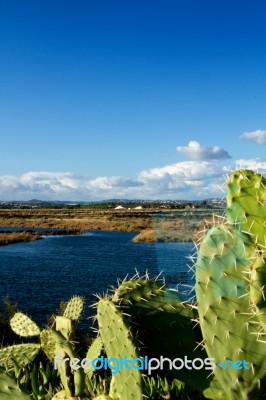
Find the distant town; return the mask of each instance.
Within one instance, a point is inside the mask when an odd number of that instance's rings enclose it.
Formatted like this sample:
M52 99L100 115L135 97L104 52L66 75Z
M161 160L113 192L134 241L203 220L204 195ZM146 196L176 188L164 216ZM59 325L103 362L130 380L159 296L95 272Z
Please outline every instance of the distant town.
M161 209L159 210L168 209L187 209L194 208L192 209L200 208L200 209L224 208L226 203L226 199L210 198L212 199L198 200L139 200L113 199L101 201L82 202L60 201L44 201L35 199L27 201L0 201L0 209L30 209L53 208L63 209L61 208L72 209L84 208L91 209L114 210L120 211L127 210L136 210Z

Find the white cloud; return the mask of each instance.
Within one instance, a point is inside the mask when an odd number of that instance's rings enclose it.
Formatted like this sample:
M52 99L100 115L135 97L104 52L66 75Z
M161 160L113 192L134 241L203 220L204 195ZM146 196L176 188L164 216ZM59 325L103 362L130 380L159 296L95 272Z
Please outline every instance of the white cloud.
M231 158L231 157L227 151L217 146L211 147L205 147L201 146L199 142L195 141L190 141L187 146L178 146L176 150L181 153L183 153L188 160L201 161L222 160Z
M88 181L87 186L87 188L93 188L103 190L115 188L127 188L140 186L143 184L142 183L131 180L127 178L112 176L114 177L97 177L96 179Z
M235 170L241 168L251 169L266 175L266 160L258 159L241 159L226 165L207 161L186 161L164 166L159 168L151 168L139 172L136 180L120 176L104 176L92 178L85 175L78 175L68 172L39 172L33 171L26 173L19 177L13 176L0 176L0 200L27 200L35 198L42 200L61 200L82 201L101 200L113 198L142 199L201 199L213 197L221 197L223 194L220 188L224 186L226 175Z
M241 139L247 140L251 140L257 143L258 144L266 144L266 130L255 130L257 131L246 132L241 135L240 138Z
M68 172L64 173L60 172L41 172L31 171L19 177L9 176L0 176L0 200L28 200L33 198L37 198L43 200L67 200L80 201L99 200L116 197L138 197L134 195L144 183L139 181L134 181L128 178L120 177L98 177L92 180L87 176L79 176Z
M266 160L256 159L240 159L235 162L236 164L236 169L247 169L252 170L255 172L261 173L261 174L265 175L266 173Z
M60 188L63 192L63 190L74 189L78 188L77 177L74 177L74 175L68 172L66 173L42 172L29 172L21 176L20 181L21 184L32 188L40 187L44 188L48 186L48 188L52 187L56 189L56 188Z
M154 168L149 170L143 171L139 174L139 180L143 182L146 193L150 193L160 198L177 198L181 199L211 197L218 194L222 195L218 187L224 181L223 170L215 164L204 161L185 161L159 168ZM217 187L214 189L213 183L216 183Z

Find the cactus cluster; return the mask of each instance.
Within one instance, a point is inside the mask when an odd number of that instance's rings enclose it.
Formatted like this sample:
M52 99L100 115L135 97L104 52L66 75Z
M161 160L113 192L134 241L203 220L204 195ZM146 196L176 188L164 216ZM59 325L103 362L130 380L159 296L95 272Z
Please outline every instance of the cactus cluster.
M66 357L75 358L77 356L70 340L74 338L74 323L79 319L82 314L84 306L84 300L78 296L74 296L67 304L63 316L56 316L54 321L55 329L49 328L41 330L35 322L28 316L20 312L16 312L10 320L10 325L13 331L19 336L30 339L34 337L39 337L39 343L26 343L0 348L0 365L7 367L12 367L20 369L25 367L34 360L40 351L44 352L48 359L54 363L55 356L59 355L64 358ZM58 367L61 383L63 385L65 397L70 399L73 396L77 396L84 391L85 376L83 370L79 369L73 372L68 366L63 366L59 363Z
M198 247L198 254L195 266L197 303L181 302L179 295L156 281L139 278L123 282L116 290L111 300L101 299L98 306L100 311L104 302L113 303L112 309L117 308L116 312L109 312L104 329L101 314L97 316L100 327L100 332L108 357L114 356L114 351L108 350L108 342L113 340L118 343L113 335L107 334L107 326L121 325L137 340L140 356L158 357L162 355L170 359L186 356L191 359L208 357L214 359L217 365L211 373L203 369L189 371L185 369L164 371L183 382L196 388L207 398L218 400L235 400L260 399L266 382L266 245L266 180L260 175L248 170L238 170L229 178L226 217L221 225L213 226L207 233ZM238 367L232 368L222 368L227 363L239 360ZM131 399L130 395L121 392L112 398ZM117 323L116 319L118 314L125 321ZM115 354L120 354L118 345ZM240 364L247 366L241 369Z

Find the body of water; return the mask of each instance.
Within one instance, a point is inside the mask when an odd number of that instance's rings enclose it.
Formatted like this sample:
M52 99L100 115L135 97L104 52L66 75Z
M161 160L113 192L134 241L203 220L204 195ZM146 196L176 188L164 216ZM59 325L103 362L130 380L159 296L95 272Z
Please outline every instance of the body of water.
M87 306L95 302L94 294L104 294L111 285L117 286L117 279L124 279L127 274L129 278L134 275L136 270L143 276L147 270L151 277L156 277L161 271L168 285L172 288L179 284L184 297L187 284L193 284L188 268L188 257L193 251L193 243L135 243L131 241L135 233L129 233L98 231L93 231L83 235L53 236L45 236L44 239L32 242L14 244L0 247L0 300L7 295L12 302L18 303L20 311L25 312L41 324L46 323L47 317L56 311L61 300L67 300L72 296L78 294L86 298ZM94 312L87 310L87 314Z

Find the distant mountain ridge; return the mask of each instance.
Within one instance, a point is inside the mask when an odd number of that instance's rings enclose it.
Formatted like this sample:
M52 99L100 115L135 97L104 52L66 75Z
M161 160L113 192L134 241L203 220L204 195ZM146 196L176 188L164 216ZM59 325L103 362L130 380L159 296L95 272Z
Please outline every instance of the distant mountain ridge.
M180 199L172 200L168 199L162 200L156 199L152 200L136 199L124 199L114 198L116 199L97 200L91 201L93 200L87 201L79 201L57 200L42 200L38 199L22 200L0 200L0 203L32 204L32 205L37 204L84 204L107 203L138 203L136 202L145 203L162 203L160 204L167 203L189 203L210 202L216 201L217 202L222 202L222 199L215 198L211 198L199 200Z

